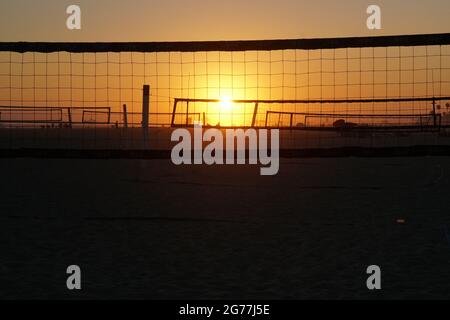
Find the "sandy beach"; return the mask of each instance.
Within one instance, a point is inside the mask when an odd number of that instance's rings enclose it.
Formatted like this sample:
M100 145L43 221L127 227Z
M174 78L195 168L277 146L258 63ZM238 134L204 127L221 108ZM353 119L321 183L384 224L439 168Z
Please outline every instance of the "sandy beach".
M171 135L176 128L150 128L145 130L141 128L87 128L61 129L57 128L29 129L0 129L0 149L12 150L17 149L55 149L86 150L170 150L176 144L171 141ZM407 147L420 145L431 146L450 146L450 138L449 129L444 128L439 132L427 132L398 130L392 131L383 130L370 132L353 130L348 132L344 131L285 130L280 130L280 149L295 149L359 147L371 148L394 147ZM193 136L193 128L188 129Z
M450 188L450 163L446 157L422 157L418 158L391 158L281 159L279 176L261 178L258 167L240 166L222 167L190 166L176 167L167 160L98 160L0 159L2 170L0 232L0 297L5 298L45 298L245 299L450 298L450 217L448 213L448 192ZM67 265L79 264L83 273L83 290L78 293L68 292L65 285ZM366 289L366 268L373 263L383 268L382 290L374 293Z

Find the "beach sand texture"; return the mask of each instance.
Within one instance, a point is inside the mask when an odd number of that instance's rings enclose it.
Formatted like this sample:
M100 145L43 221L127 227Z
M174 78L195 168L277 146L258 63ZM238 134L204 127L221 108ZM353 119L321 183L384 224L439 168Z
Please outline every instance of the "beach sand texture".
M260 177L258 166L173 166L169 160L98 160L0 159L1 174L0 229L0 298L64 298L239 299L445 298L450 298L450 218L448 204L450 185L450 163L447 157L422 157L418 158L397 158L281 159L279 175L272 177ZM73 264L81 265L83 291L75 293L66 289L66 267ZM374 263L382 268L382 291L369 292L366 287L366 268Z

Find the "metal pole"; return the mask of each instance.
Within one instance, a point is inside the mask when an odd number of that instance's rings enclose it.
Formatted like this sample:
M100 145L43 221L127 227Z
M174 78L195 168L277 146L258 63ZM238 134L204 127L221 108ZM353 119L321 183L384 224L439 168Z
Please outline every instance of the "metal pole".
M150 86L148 85L144 85L143 88L143 99L142 118L142 128L147 129L149 125L149 111L150 105L149 107L150 101Z
M178 100L179 99L175 99L174 102L173 110L172 115L171 126L173 127L175 124L175 116L177 108Z
M257 102L256 101L255 105L253 117L252 122L252 127L255 127L256 123L256 120L258 111L259 103Z
M108 124L112 123L111 122L111 109L109 106L108 111Z
M72 117L71 108L68 108L68 117L69 127L72 128Z
M123 115L124 127L127 128L128 128L128 121L127 110L127 106L125 103L123 106Z
M189 102L187 102L186 117L186 126L190 125L189 124Z
M436 101L434 97L433 98L433 102L432 100L433 108L433 117L434 127L438 126L437 125L436 112Z

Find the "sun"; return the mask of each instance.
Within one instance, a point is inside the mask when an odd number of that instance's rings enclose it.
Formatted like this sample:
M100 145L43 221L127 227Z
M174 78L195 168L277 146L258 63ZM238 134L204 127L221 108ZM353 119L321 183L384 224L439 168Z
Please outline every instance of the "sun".
M226 113L231 112L233 105L232 99L229 97L224 97L222 98L221 98L219 103L221 111Z
M239 113L239 107L231 97L232 96L225 95L220 97L217 101L218 102L213 104L214 106L211 110L208 115L208 122L218 126L226 127L229 126L239 126L243 121L243 117Z

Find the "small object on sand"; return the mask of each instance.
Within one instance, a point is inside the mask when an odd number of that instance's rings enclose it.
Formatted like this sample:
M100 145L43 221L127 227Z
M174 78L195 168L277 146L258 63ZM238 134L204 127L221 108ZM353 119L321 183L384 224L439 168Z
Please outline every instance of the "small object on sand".
M359 126L355 123L347 122L347 121L343 119L339 119L341 120L338 120L333 123L333 127L338 128L347 128L345 129L353 128Z
M400 224L405 224L406 222L406 220L404 219L397 219L397 223Z

